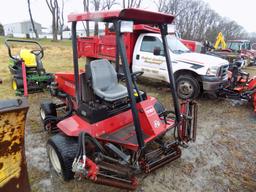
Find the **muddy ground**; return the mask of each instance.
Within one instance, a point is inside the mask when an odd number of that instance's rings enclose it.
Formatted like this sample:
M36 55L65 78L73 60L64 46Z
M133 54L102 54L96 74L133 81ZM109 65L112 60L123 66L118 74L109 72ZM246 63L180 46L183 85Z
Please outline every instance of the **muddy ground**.
M195 143L190 144L188 148L182 150L182 155L180 159L168 164L147 176L143 175L139 176L140 184L136 192L177 192L181 191L196 192L204 191L233 192L256 192L256 118L251 104L238 105L226 100L213 100L206 98L201 98L197 101L199 106L198 119L198 135ZM39 103L44 100L49 100L51 99L48 93L38 93L29 96L30 109L28 114L26 130L26 152L29 176L31 187L33 192L95 192L103 191L108 192L118 192L123 190L98 185L83 181L73 181L66 183L58 179L54 173L50 170L45 145L49 136L43 130L39 115ZM51 44L46 43L46 65L53 71L63 70L67 69L62 67L67 61L71 63L71 55L70 48L54 45L55 49ZM157 97L164 104L170 106L169 93L167 86L161 83L142 80L139 83L140 87L150 95ZM1 92L1 98L8 98L13 97L13 93L8 87L10 83L10 78L8 74L6 52L1 44L0 46L0 55L1 69L0 74L4 81L4 85L0 85ZM251 74L256 75L256 67L247 69ZM51 66L54 64L55 68Z
M256 191L256 117L250 104L238 105L230 101L220 100L211 100L206 98L202 98L197 101L199 105L198 120L198 132L197 141L184 150L181 159L175 161L163 167L149 175L140 175L140 185L137 191L153 192L180 191L216 191L220 192L235 191ZM57 192L103 191L107 192L118 191L122 191L109 187L101 186L82 181L73 181L65 183L56 178L54 172L50 171L45 146L48 136L43 130L39 122L38 107L38 103L31 103L31 106L28 118L26 144L27 157L31 186L33 191L48 192L54 191ZM146 82L142 80L139 85L150 94L155 96L166 105L170 104L167 87L161 83L151 82ZM38 94L32 96L38 98L38 100L49 99L47 94ZM31 124L37 124L37 128L33 125L34 129L29 128ZM250 70L255 73L256 69ZM33 118L36 113L37 119ZM157 91L154 87L158 87Z

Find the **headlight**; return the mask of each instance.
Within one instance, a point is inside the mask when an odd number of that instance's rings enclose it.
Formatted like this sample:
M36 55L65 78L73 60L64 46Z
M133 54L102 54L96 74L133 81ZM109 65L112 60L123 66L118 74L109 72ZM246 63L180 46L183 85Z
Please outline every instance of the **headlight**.
M212 75L217 76L218 70L219 72L219 67L217 66L213 66L209 68L208 69L206 74L208 75Z

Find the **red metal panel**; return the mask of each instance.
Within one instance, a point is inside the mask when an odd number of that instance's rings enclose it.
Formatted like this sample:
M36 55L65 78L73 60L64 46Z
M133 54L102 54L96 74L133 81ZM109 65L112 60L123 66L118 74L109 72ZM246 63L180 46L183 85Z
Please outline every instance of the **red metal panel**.
M63 73L60 72L55 74L55 80L58 84L58 89L68 94L73 97L75 97L75 90L74 77L74 73L67 73L69 72Z
M249 81L248 88L249 90L254 89L252 88L256 87L256 75L255 78L254 76L250 82Z
M78 136L81 131L88 133L94 137L98 137L104 134L112 132L127 125L133 123L132 116L130 109L129 111L124 112L99 122L92 124L89 123L77 115L74 115L70 117L59 122L57 125L64 133L70 136Z
M98 37L90 37L86 38L78 38L77 40L78 56L79 57L88 57L97 58L98 51L99 47L98 49L99 40Z
M157 113L155 110L154 105L156 103L156 99L152 97L150 97L150 98L137 104L137 106L141 127L144 132L151 137L157 135L158 135L166 130L166 127L164 122L162 122Z
M84 132L88 133L94 137L96 137L101 140L103 140L102 135L112 133L129 125L133 125L133 119L132 115L131 110L118 114L109 118L93 124L88 123L87 121L77 115L72 115L72 116L61 121L57 124L58 128L62 131L67 135L72 136L78 136L80 132L84 131ZM156 99L152 97L148 97L148 99L137 104L136 106L139 112L139 118L141 127L144 133L148 135L147 139L145 139L145 143L146 143L154 139L155 137L160 135L165 132L173 126L174 121L170 119L166 125L162 119L160 119L153 106L155 105ZM124 145L128 148L132 150L138 150L138 145L131 143L126 143L122 145ZM116 141L111 141L114 142Z
M109 58L109 59L114 61L115 60L116 52L116 36L114 35L103 35L105 36L100 36L99 46L99 50L98 57L103 58Z
M78 45L78 56L81 57L100 58L104 58L113 61L115 61L116 51L116 37L113 33L111 34L110 34L98 37L86 38L79 38L77 39ZM131 64L132 60L133 53L133 49L137 38L137 35L132 33L128 33L124 35L124 40L127 56L128 63Z
M194 52L196 51L196 42L194 41L182 39L179 40L189 49Z

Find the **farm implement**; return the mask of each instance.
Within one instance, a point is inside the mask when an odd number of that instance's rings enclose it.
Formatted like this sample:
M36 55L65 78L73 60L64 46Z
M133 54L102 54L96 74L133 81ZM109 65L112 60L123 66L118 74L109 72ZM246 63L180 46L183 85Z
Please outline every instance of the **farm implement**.
M248 73L242 70L242 62L244 61L237 61L229 65L229 81L228 85L218 90L217 95L220 97L228 98L229 99L241 101L250 102L253 104L254 108L254 112L256 112L256 77L250 78Z
M175 16L136 9L124 9L120 11L94 12L69 15L68 19L72 24L72 40L74 73L55 73L55 81L51 83L50 90L51 94L59 99L61 103L45 102L41 104L40 113L45 129L50 132L58 132L47 141L47 150L51 166L56 173L66 181L75 178L89 180L96 183L131 190L135 190L139 184L136 175L143 173L147 174L181 157L181 147L187 147L190 141L195 141L196 137L197 113L197 103L187 100L179 104L175 86L175 82L167 42L168 29ZM140 90L136 81L138 77L142 75L142 71L131 72L128 65L123 38L124 32L132 32L134 24L149 24L157 26L160 30L166 57L167 69L169 79L174 110L168 110L155 98ZM77 40L76 27L78 21L98 21L114 23L117 49L115 63L118 70L121 61L124 73L119 73L107 59L97 59L89 62L84 66L85 70L80 70L78 66L78 58L80 54L77 48ZM172 134L168 135L171 130Z
M38 92L42 91L48 87L53 80L53 75L46 72L43 66L42 60L44 56L44 52L42 46L38 42L34 41L24 40L8 39L4 42L7 47L10 59L10 63L9 68L12 75L12 89L15 90L17 95L23 95L23 93L26 97L28 93ZM11 53L14 45L20 43L27 45L32 45L37 48L32 50L28 49L21 49L18 55L15 56Z

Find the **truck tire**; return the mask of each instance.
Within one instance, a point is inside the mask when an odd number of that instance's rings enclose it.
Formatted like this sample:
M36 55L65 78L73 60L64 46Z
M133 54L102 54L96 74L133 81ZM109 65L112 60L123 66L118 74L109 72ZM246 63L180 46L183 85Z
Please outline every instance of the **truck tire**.
M72 171L72 164L76 155L78 148L78 143L77 139L73 137L69 137L59 133L53 136L48 140L47 145L47 152L49 159L50 163L50 167L54 169L53 170L59 177L65 181L68 181L74 178L74 174Z
M56 105L54 103L50 102L43 102L42 104L41 102L40 109L40 116L42 121L44 121L46 117L47 116L52 115L50 116L55 116L56 118L57 114Z
M194 77L190 75L180 75L176 80L176 86L177 94L180 99L194 99L198 97L200 93L200 86L198 80Z

